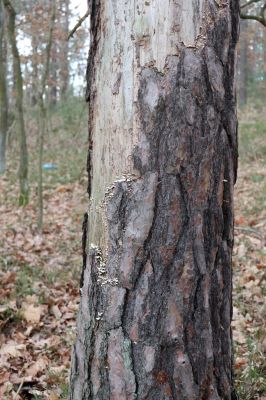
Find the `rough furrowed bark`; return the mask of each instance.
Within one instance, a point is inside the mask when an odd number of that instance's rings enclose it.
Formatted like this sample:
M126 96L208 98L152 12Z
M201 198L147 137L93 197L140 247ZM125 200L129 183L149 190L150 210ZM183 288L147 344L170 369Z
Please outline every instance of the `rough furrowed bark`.
M194 3L194 16L202 13L203 17L200 22L194 18L194 31L170 20L166 30L150 17L157 3L152 1L143 6L134 8L134 2L126 1L119 11L114 2L109 6L98 0L92 3L92 42L88 68L88 88L87 97L90 107L89 131L90 143L88 162L90 202L88 221L87 260L84 266L78 322L78 336L73 351L69 398L77 400L159 399L202 400L234 399L232 368L231 311L231 261L233 241L233 186L236 180L237 160L237 128L234 79L235 49L238 33L238 1L201 2L198 9ZM136 13L132 31L123 33L131 38L133 51L126 47L126 38L119 48L109 47L110 54L117 52L118 62L112 66L113 83L103 95L101 89L108 83L99 84L105 73L96 70L104 65L106 52L104 45L111 24L105 17L109 7L117 18L127 18L127 12ZM172 0L170 10L174 18L184 3ZM119 115L120 127L116 113L120 94L125 110ZM125 64L131 56L134 73L132 80ZM166 40L164 49L160 41L154 46L157 28L160 37ZM114 102L113 119L108 114L108 101ZM144 15L144 28L138 29L138 18ZM113 166L110 152L114 151L119 160ZM113 178L120 173L120 179Z

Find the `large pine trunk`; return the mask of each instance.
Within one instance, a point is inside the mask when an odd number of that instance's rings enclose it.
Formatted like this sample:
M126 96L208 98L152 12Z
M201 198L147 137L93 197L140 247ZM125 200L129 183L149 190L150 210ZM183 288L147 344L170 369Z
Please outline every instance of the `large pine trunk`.
M74 400L123 400L202 399L206 400L233 399L231 318L232 302L232 279L231 262L233 241L233 187L236 179L237 161L237 122L234 78L235 72L235 48L238 35L238 1L137 0L115 1L92 0L91 8L91 47L87 71L89 112L89 144L88 163L90 204L89 213L85 215L83 245L84 266L81 282L81 299L78 320L78 337L73 349L70 389L70 398Z

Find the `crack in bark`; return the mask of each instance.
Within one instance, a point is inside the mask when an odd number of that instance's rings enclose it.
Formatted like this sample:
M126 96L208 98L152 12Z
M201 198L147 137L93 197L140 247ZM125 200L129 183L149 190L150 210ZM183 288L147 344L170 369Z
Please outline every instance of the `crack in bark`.
M135 291L137 283L139 282L142 272L143 274L143 269L149 259L151 258L150 251L149 247L151 242L154 229L154 226L157 218L158 210L158 195L159 193L158 184L156 189L155 196L154 204L153 219L149 232L146 239L143 244L143 254L144 252L143 258L138 269L138 275L137 275L133 284L133 291ZM136 259L139 256L137 255Z
M137 399L138 393L138 386L139 388L137 374L136 372L134 358L134 348L131 340L125 329L125 324L127 309L129 293L130 293L129 289L126 289L126 294L124 300L123 310L121 318L121 326L124 337L125 338L130 341L131 345L131 360L132 370L135 380L135 395Z
M88 221L88 212L84 213L84 214L82 226L82 271L80 281L80 289L84 288L83 287L84 277L84 272L86 268L87 254L87 245Z
M95 100L95 96L96 94L93 90L93 84L95 77L97 65L96 64L96 55L98 46L99 38L101 27L101 0L91 0L91 14L90 18L91 24L91 33L93 33L91 41L86 74L87 86L86 91L85 98L89 105L89 118L88 141L89 146L88 151L87 162L88 184L87 191L90 198L91 193L93 174L92 156L93 148L93 141L92 134L94 115L93 101Z
M93 307L93 311L94 315L91 319L91 339L89 344L90 346L89 352L88 369L88 376L89 394L92 398L92 393L91 372L91 368L94 355L95 343L96 338L96 334L99 324L97 320L98 308L99 297L97 292L99 287L97 283L97 278L95 274L95 269L97 262L95 256L97 254L92 254L90 255L91 261L91 267L92 271L91 276L92 280L91 287L92 293L89 293L89 298L91 298L91 300L92 304L95 298L96 302Z

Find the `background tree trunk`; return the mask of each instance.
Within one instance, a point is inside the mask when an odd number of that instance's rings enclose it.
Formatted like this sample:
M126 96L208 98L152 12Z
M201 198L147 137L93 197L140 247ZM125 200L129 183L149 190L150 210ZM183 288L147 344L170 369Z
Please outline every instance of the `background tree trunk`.
M68 88L69 82L69 62L68 58L69 48L68 40L69 24L69 16L70 12L69 5L69 0L63 2L64 6L63 8L64 10L62 25L63 37L63 39L61 43L60 62L60 80L61 84L60 91L60 97L64 100L66 96Z
M266 29L264 29L263 34L263 40L264 38L263 43L264 41L263 46L263 53L264 57L263 57L264 73L264 81L266 81Z
M240 47L240 52L239 61L240 65L239 70L239 104L242 106L246 104L247 102L247 96L248 74L248 40L247 36L248 34L247 30L248 26L248 21L246 20L241 20L240 26L241 30Z
M3 5L2 0L0 0L0 174L4 174L6 167L6 140L8 125L8 105L7 88L6 77L7 73L6 66L6 47L4 31L4 9Z
M4 0L4 4L8 17L8 32L10 44L12 49L13 61L14 78L16 94L16 105L17 119L19 131L20 153L20 159L18 175L19 175L20 189L19 205L26 205L29 200L28 170L28 154L25 128L23 106L23 82L21 68L20 58L17 46L15 26L15 21L16 15L15 10L10 0Z
M38 78L38 51L37 38L35 34L33 34L31 39L32 45L32 75L31 94L31 106L36 106L37 102L37 94L38 90L37 86Z
M38 230L41 234L43 226L43 153L45 134L46 122L46 118L45 91L49 74L50 69L51 53L53 34L55 25L56 11L56 5L55 0L50 0L50 14L49 29L45 53L44 65L43 67L40 86L40 91L38 95L39 117L39 123L38 142L39 148L38 171L38 209L37 222Z
M78 319L78 336L73 351L70 390L70 398L74 400L96 399L100 400L147 399L156 400L169 399L204 400L233 399L231 319L231 261L233 242L233 186L236 179L237 161L237 125L234 77L235 71L235 50L238 34L238 1L218 2L207 1L189 2L185 0L164 2L150 1L105 2L94 0L91 7L91 47L87 74L88 84L87 99L89 103L89 147L88 162L90 206L83 223L83 272L81 280L81 301Z
M50 107L51 108L55 107L57 103L57 87L58 83L57 68L57 52L56 43L51 51L51 65L50 69L51 71L50 78L51 80L49 97L50 97L49 101Z

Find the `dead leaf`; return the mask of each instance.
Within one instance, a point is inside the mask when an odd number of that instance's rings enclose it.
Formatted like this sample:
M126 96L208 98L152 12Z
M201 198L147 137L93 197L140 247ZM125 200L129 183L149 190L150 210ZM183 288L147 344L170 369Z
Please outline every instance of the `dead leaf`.
M49 399L52 400L59 400L60 398L56 392L51 392L49 396Z
M265 355L266 353L266 338L265 338L262 343L262 350Z
M6 393L7 387L6 385L0 385L0 399L3 399L4 394Z
M240 216L236 218L235 219L235 224L236 226L243 225L245 224L246 220L244 216Z
M25 332L25 336L30 336L33 330L33 326L28 326Z
M252 226L250 227L255 226L257 225L257 220L251 219L253 220L250 220L248 224L250 225L248 226Z
M37 296L38 295L32 294L34 295L27 295L25 298L25 302L29 304L38 304L38 300L39 300Z
M235 362L234 367L237 369L241 368L247 365L247 359L241 358L237 358Z
M6 371L2 371L4 372L0 372L0 385L1 385L9 380L10 374L10 372Z
M6 312L6 311L10 309L9 305L7 304L3 305L0 305L0 314L2 314Z
M63 320L67 320L75 318L75 315L73 313L69 312L67 314L66 312L63 316Z
M56 335L52 336L47 340L47 344L50 348L54 348L59 346L61 342L61 340L59 336L54 336Z
M26 345L24 344L17 344L16 342L12 341L11 341L1 347L0 351L0 355L4 355L12 357L18 357L21 355L21 351L26 349Z
M238 257L242 257L241 258L245 256L247 252L247 249L244 243L241 243L237 250Z
M51 308L51 311L52 313L56 318L57 319L59 320L61 318L62 314L58 306L57 305L53 305Z
M7 285L11 283L14 283L16 280L16 276L17 276L16 272L9 272L4 275L4 276L1 280L1 284L3 285Z
M66 366L62 365L62 366L55 367L51 367L50 370L52 373L57 374L58 374L64 371L65 369L66 371Z
M244 334L242 332L238 331L234 331L234 335L233 336L235 341L240 344L245 344L246 342L246 338Z
M32 304L28 304L30 305L22 306L22 314L24 318L27 322L32 323L38 324L40 321L43 309L43 307L41 306L35 306Z
M48 360L46 357L44 358L39 359L28 368L27 369L25 372L25 376L28 377L33 377L37 376L40 372L44 371L48 364Z
M68 192L72 190L72 187L69 185L62 185L60 186L56 189L57 194L58 193L63 193Z

